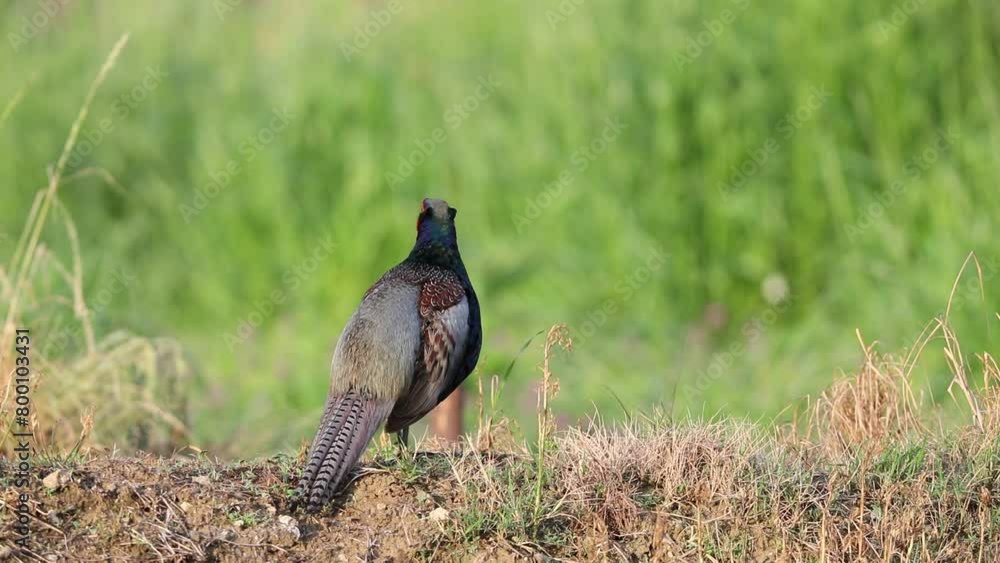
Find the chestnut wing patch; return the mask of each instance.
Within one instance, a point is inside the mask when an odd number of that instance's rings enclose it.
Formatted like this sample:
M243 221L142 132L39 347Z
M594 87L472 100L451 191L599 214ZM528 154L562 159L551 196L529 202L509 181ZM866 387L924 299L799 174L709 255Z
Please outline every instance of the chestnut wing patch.
M423 285L419 302L420 316L423 320L421 349L418 353L414 376L409 390L397 403L388 420L387 431L394 432L416 421L436 406L443 390L447 389L456 370L460 365L465 352L468 330L469 306L462 286L455 280L430 280Z
M465 292L458 280L451 277L440 278L436 277L424 283L421 288L419 304L421 317L426 321L432 320L436 313L445 311L459 304L465 297Z

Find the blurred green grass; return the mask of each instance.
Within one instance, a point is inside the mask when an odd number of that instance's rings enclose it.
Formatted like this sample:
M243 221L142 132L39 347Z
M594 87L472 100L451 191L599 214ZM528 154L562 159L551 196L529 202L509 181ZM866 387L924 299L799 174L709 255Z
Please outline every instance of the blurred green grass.
M528 337L561 320L578 334L577 350L561 369L562 389L554 408L569 422L597 408L608 414L664 402L680 412L765 417L826 386L837 369L853 369L860 356L854 329L891 351L902 348L942 309L966 253L976 251L985 266L986 303L973 291L952 313L968 354L992 345L1000 246L994 228L1000 206L1000 17L988 1L928 0L909 16L896 2L798 2L782 5L730 0L583 2L561 19L559 2L405 2L384 26L386 4L356 2L311 6L262 1L237 3L220 17L217 2L74 2L15 49L12 43L45 3L19 2L1 10L3 103L25 88L25 96L0 130L3 256L9 253L101 60L123 31L132 31L131 42L95 103L81 138L100 141L71 165L106 169L127 192L123 194L98 177L80 178L61 192L79 227L89 294L96 296L122 270L136 274L138 283L113 299L96 319L99 325L178 337L197 364L201 380L192 400L196 442L248 455L295 445L309 434L325 397L331 346L369 283L408 252L420 198L441 196L457 207L462 251L484 305L484 374L502 372ZM504 409L516 416L533 408L537 353L527 353L516 366L504 395ZM447 135L400 183L386 177L441 128ZM189 222L181 206L192 206L232 161L240 168ZM921 371L930 391L940 400L951 377L933 360ZM609 118L626 127L591 158L579 151L599 138ZM652 249L669 254L664 267L632 284ZM335 244L330 256L301 271L325 236ZM367 23L375 31L360 52L344 53ZM580 337L610 299L614 309L590 336ZM500 85L473 105L468 100L489 77ZM735 189L722 189L741 165L753 171ZM945 149L929 153L942 129L957 133ZM264 135L276 111L290 114L287 125ZM244 321L259 325L237 344L230 340ZM779 313L770 301L785 289L792 301ZM741 348L723 369L712 368L734 344ZM47 240L58 253L68 248L52 227Z

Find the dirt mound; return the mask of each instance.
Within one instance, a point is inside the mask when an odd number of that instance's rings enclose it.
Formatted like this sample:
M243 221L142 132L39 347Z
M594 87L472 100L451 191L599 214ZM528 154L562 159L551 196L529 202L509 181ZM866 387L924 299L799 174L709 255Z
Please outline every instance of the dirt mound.
M168 460L144 455L138 458L98 458L64 469L48 468L36 471L30 487L32 517L30 552L16 551L11 511L4 510L0 553L17 560L80 561L86 560L263 562L270 561L407 561L415 559L456 560L515 560L515 553L497 546L484 545L476 554L451 552L445 544L447 528L456 508L453 482L449 479L439 480L431 491L403 472L384 468L367 469L326 512L311 516L291 508L289 494L293 484L293 460L286 457L251 463L219 464L203 460ZM2 466L5 504L15 507L19 491L12 486L10 466ZM59 485L54 491L42 484L47 476L49 485Z
M246 563L260 561L565 561L772 561L777 562L1000 561L1000 444L994 434L968 433L948 441L890 442L878 449L826 450L810 444L780 442L750 426L731 423L684 425L635 423L631 426L568 430L551 441L546 458L465 447L443 453L396 454L392 447L373 447L374 458L325 512L310 516L294 509L290 502L299 463L286 455L262 461L221 463L202 458L96 457L70 463L40 459L27 487L31 532L28 550L18 550L16 524L23 487L10 462L1 462L0 559L27 561L201 561Z

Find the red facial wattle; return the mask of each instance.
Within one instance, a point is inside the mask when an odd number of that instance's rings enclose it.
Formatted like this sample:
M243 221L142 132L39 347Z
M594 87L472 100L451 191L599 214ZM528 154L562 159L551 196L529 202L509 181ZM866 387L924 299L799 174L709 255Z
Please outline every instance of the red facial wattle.
M422 199L421 212L418 216L416 227L418 231L422 222L424 218L425 214L429 207L429 198Z

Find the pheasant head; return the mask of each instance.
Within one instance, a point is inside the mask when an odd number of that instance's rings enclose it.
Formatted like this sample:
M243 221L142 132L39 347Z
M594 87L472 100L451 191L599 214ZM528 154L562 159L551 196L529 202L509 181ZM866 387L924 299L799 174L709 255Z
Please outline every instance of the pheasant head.
M421 210L417 220L417 239L409 258L414 261L425 262L455 269L461 263L454 220L457 214L457 210L449 206L445 200L426 198L422 202Z

